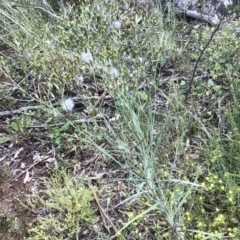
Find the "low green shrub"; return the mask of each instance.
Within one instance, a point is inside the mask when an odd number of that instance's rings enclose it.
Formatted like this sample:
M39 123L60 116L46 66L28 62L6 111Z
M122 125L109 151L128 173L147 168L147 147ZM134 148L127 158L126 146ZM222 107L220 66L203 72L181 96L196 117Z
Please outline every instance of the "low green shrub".
M29 232L31 236L26 239L32 240L69 239L77 236L84 227L88 227L97 221L98 219L91 207L91 204L94 199L94 194L96 194L96 188L89 188L85 187L82 181L73 176L71 176L65 171L56 171L46 183L46 189L42 195L43 196L37 195L30 204L31 208L36 210L40 208L45 210L43 214L37 218L37 225L32 227Z

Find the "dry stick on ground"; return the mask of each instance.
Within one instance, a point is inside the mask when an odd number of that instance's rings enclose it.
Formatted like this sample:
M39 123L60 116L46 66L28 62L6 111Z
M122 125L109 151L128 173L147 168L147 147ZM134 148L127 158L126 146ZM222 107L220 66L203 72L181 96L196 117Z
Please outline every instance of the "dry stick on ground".
M42 109L43 107L43 105L40 105L36 106L30 106L22 107L16 110L8 111L6 111L0 112L0 117L9 116L13 115L14 114L18 114L20 112L27 110L31 110Z
M101 216L102 217L104 226L109 233L110 233L109 229L105 221L106 220L110 223L112 227L115 231L116 233L116 229L113 223L109 217L101 206L97 197L94 191L95 190L93 190L94 198L96 203L97 203ZM90 178L88 181L88 187L91 189L93 189L93 185L92 184ZM94 160L97 160L100 156L98 153L97 156L93 156ZM106 144L104 143L99 147L103 148Z
M30 106L22 107L18 109L10 111L6 111L0 112L0 117L9 116L14 115L12 114L17 114L24 111L29 110L43 109L44 107L44 105L37 105L35 106ZM98 102L107 99L113 99L113 97L109 95L106 96L106 94L104 91L105 95L102 94L100 97L82 97L84 98L76 97L71 98L76 101L83 100L94 99L98 99L97 104L100 103ZM54 103L56 104L52 104L52 106L57 106L60 104Z
M97 105L105 99L107 93L105 90L101 95L99 99L97 101L94 106L95 109Z
M221 18L218 24L215 28L210 37L210 38L205 46L201 52L195 64L192 74L189 84L189 87L186 93L185 94L185 102L189 101L188 100L189 95L191 92L192 86L196 72L198 65L205 51L209 45L212 41L214 36L217 32L218 31L223 19L224 18Z
M84 118L75 120L70 120L74 123L80 124L81 123L88 123L97 122L105 119L103 118L105 117L101 117L97 116L93 118L86 118L88 117ZM28 126L25 128L45 128L46 126L51 127L61 126L65 124L67 122L59 122L61 123L54 124L50 124L46 125L47 124L38 125L34 125ZM108 120L110 122L114 122L118 120L120 116L120 115L115 116L117 117L113 117Z
M49 157L45 158L44 158L40 160L39 160L31 165L31 166L26 169L16 177L10 181L12 182L16 180L29 170L41 162L49 158Z
M113 223L109 217L101 206L96 195L94 191L93 192L95 201L97 204L100 211L101 216L103 220L104 225L107 231L110 233L109 229L105 223L105 219L110 223L115 231L116 233L116 229ZM93 187L89 179L88 184L89 188L93 189Z
M216 26L218 24L218 20L217 20L214 18L210 16L206 15L203 14L196 11L188 10L187 9L185 13L186 15L186 16L199 20L201 20L214 26Z

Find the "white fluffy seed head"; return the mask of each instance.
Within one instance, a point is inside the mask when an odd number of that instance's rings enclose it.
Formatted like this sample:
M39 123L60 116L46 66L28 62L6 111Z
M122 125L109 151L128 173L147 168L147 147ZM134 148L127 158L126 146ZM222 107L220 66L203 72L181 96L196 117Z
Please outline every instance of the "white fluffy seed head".
M231 0L223 0L219 1L223 4L224 4L225 8L226 7L233 5L233 1Z
M85 62L89 62L93 61L93 58L91 53L89 50L86 52L81 53L81 59Z
M74 108L75 105L73 99L71 98L66 98L68 99L64 99L61 103L61 106L64 111L71 112Z
M116 30L120 30L121 28L122 23L119 21L114 21L112 24L113 28Z
M76 82L77 87L78 86L82 86L82 85L84 81L84 79L82 75L80 74L76 75L75 74Z
M111 67L109 71L109 73L113 78L118 76L119 74L119 72L117 68L113 67Z

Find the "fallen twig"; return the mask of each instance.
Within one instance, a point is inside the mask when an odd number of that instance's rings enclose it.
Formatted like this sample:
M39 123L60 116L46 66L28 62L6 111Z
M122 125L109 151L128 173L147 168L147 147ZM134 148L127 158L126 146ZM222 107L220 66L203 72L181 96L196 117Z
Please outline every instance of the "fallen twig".
M197 69L201 59L205 51L208 47L209 45L213 40L213 38L219 29L223 19L221 18L219 23L218 24L215 28L206 44L202 50L195 64L192 74L189 84L189 86L187 92L185 94L185 102L187 102L188 98L188 97L191 92L192 87L196 72Z
M116 233L116 229L113 223L109 217L101 206L97 197L94 191L93 192L95 201L97 204L100 211L101 216L103 220L104 225L108 232L110 233L109 229L105 222L105 219L109 222L115 231ZM88 181L88 184L89 188L93 189L93 187L90 181Z
M28 110L42 109L43 107L43 105L38 105L36 106L32 106L22 107L16 110L8 111L6 111L0 112L0 117L6 116L10 116L14 114L18 114L20 112Z
M215 26L219 24L219 20L213 17L197 12L197 11L188 10L185 12L186 16L199 20L201 20L205 22L211 24L209 25Z
M29 110L43 109L47 105L35 105L37 106L32 106L20 107L20 108L15 110L7 111L0 112L0 117L9 116L20 113L21 112ZM72 99L75 101L88 100L95 99L99 100L97 101L97 105L101 100L106 99L113 99L113 97L109 95L107 96L105 96L106 94L104 91L105 95L103 94L99 97L95 96L91 97L84 97L84 96L80 98L81 97L73 97ZM51 104L52 107L60 105L57 103L53 103L55 104Z
M13 179L10 181L12 182L16 180L29 170L41 162L49 158L47 157L48 158L44 158L40 160L39 160L31 165L31 166L24 170L23 172Z

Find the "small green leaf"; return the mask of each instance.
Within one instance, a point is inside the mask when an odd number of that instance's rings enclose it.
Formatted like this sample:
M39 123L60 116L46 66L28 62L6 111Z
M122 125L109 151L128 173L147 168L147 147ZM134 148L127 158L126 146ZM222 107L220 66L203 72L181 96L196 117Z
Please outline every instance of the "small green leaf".
M208 87L210 87L214 86L214 81L210 79L208 81Z
M2 144L10 140L10 138L8 137L0 137L0 144Z
M186 81L182 80L180 83L181 87L182 86L186 85Z
M208 110L207 115L211 116L213 114L211 113L213 112L209 111Z
M20 121L16 119L14 123L13 121L10 125L11 128L16 131L21 132L24 130L22 129Z
M212 88L217 92L222 88L220 85L217 85Z
M148 98L148 94L144 92L138 92L138 95L143 99L141 100L145 100L145 102Z

